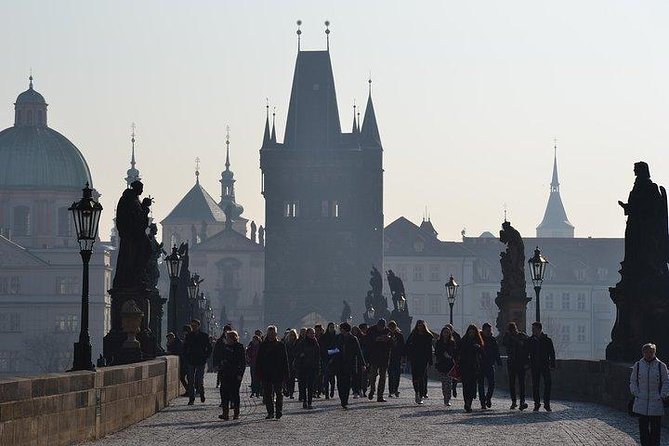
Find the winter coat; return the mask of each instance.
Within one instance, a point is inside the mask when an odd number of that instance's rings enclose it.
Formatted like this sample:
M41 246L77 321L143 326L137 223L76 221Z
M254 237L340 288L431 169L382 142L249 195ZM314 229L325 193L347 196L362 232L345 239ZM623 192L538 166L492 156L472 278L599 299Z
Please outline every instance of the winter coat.
M212 346L208 335L200 330L187 334L183 343L184 357L187 364L194 366L201 366L205 364L212 352Z
M454 358L456 357L457 347L455 340L452 339L444 341L440 339L435 344L434 351L435 349L435 369L441 373L446 374L452 369L454 363Z
M181 359L183 352L183 342L177 337L175 337L175 338L172 342L167 344L167 353L171 355L178 355Z
M506 332L503 337L502 343L505 348L507 355L507 364L509 368L516 369L524 369L528 363L528 345L529 338L524 333L518 332L514 334L510 332Z
M364 357L358 340L354 335L350 334L347 335L339 334L336 339L335 345L334 347L340 351L333 357L332 368L334 372L347 375L353 374L356 369L365 364L365 357Z
M285 344L279 340L270 341L269 338L260 343L257 359L256 366L260 378L262 382L276 384L281 383L289 377L289 366Z
M633 412L640 415L655 416L660 416L664 414L664 410L663 399L669 397L669 376L667 367L663 362L656 358L649 362L643 358L634 364L630 378L630 391L634 397Z
M433 364L432 345L433 337L431 333L420 333L417 331L413 331L407 339L405 347L407 356L412 365L413 366L424 367Z
M481 364L483 352L483 347L469 337L466 337L461 339L458 349L458 362L463 381L474 380L478 379L481 372Z
M374 365L387 367L389 363L393 342L390 329L386 328L381 328L376 325L368 329L367 337L369 338L369 351L367 356L367 360Z
M528 345L529 360L531 368L536 369L540 369L555 368L555 362L556 360L554 346L552 341L546 334L542 333L539 337L532 336L529 340Z
M482 336L484 341L484 344L482 354L482 367L486 370L493 368L495 364L502 366L499 347L497 341L493 336L487 337Z
M244 348L242 344L238 342L231 344L218 341L215 346L213 356L213 363L214 367L218 368L218 371L222 377L241 377L244 373L246 365Z
M287 339L283 341L286 347L288 362L291 371L294 367L294 361L295 357L294 352L296 345L298 341L291 341Z
M248 345L246 351L246 359L247 363L251 366L255 366L256 364L257 356L261 342L255 343L252 340Z
M391 365L400 366L402 358L405 354L405 343L404 336L401 331L398 330L390 333L393 340L390 356L390 360L389 364Z
M318 375L320 368L320 347L318 341L315 339L305 338L297 341L294 350L294 360L293 367L297 370L315 370Z

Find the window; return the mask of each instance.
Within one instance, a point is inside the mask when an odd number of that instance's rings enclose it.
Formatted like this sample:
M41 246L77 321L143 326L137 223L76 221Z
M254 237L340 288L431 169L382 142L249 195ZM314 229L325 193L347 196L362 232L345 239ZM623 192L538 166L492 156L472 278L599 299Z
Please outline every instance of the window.
M19 352L17 351L4 350L0 350L0 372L12 372L17 371L17 367Z
M585 281L586 279L586 272L584 269L580 269L575 271L576 279L578 281Z
M424 314L423 299L420 297L414 297L413 300L413 307L416 315L417 314Z
M438 264L434 264L430 265L430 281L440 281L441 276L440 271L440 265Z
M577 341L582 343L585 342L586 342L586 327L583 325L579 325L577 331Z
M492 304L492 299L490 293L491 292L482 292L481 296L480 307L481 310L487 310L491 308Z
M421 238L417 238L414 242L413 246L414 250L414 251L419 253L424 251L424 240Z
M17 236L26 236L30 235L30 208L26 206L18 206L13 209L12 235Z
M562 342L570 342L570 326L566 325L563 325L561 329L561 338Z
M441 312L440 304L441 302L440 296L430 296L430 313L433 314L440 314Z
M569 310L570 308L570 297L569 293L564 293L562 294L561 309L564 310Z
M421 265L414 265L413 272L413 280L416 281L423 281L423 266Z
M33 123L33 111L31 110L27 110L27 123L30 125L34 124Z
M608 269L599 267L598 269L597 267L596 273L599 280L602 281L606 280L606 279L608 275Z
M331 216L334 218L339 218L340 216L340 206L337 200L332 202Z
M577 309L580 310L585 310L586 306L586 298L585 293L579 293L577 297Z
M4 277L0 277L0 295L13 295L20 294L20 276L6 276Z
M549 293L546 295L544 308L547 310L553 310L554 308L554 298L553 293Z
M404 281L405 280L407 280L407 266L405 265L399 265L397 266L396 275L399 277Z
M6 313L0 313L0 331L5 333L12 332L12 333L21 332L21 313L15 312L8 312Z
M57 316L55 323L55 331L59 333L75 333L79 331L79 327L78 316L73 314L67 315L61 315Z
M56 294L61 295L72 295L80 293L79 283L79 279L74 277L58 277L56 280Z
M71 220L70 213L67 207L63 207L58 209L58 236L67 237L71 237L71 225L70 227Z
M238 260L230 258L221 260L217 265L218 271L218 287L222 289L240 289L240 276L241 264Z
M37 124L39 125L43 125L44 123L43 115L44 115L42 110L38 110L37 113Z

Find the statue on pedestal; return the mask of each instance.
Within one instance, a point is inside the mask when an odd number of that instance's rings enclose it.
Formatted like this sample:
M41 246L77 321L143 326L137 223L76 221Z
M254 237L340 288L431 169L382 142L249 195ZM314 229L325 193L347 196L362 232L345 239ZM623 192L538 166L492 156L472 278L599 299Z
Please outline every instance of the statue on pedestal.
M499 309L496 326L500 334L505 333L509 322L515 322L520 332L526 332L526 310L527 304L530 300L526 294L524 245L521 235L509 222L505 220L500 231L500 241L506 245L506 250L500 253L500 262L502 273L500 288L495 301Z
M375 266L371 267L369 284L372 289L368 291L365 300L365 306L366 310L363 314L363 320L369 324L374 324L381 318L387 319L389 316L389 312L387 306L387 298L382 294L383 282L381 274Z
M618 202L627 217L625 236L625 253L620 272L621 280L613 287L609 289L611 298L616 306L616 320L611 334L612 342L607 346L606 358L613 361L630 362L637 360L641 346L649 341L658 345L657 355L663 358L669 357L669 330L665 322L669 316L669 272L667 265L669 258L669 243L666 189L651 182L648 164L644 162L636 162L634 166L635 181L627 203Z
M346 300L343 300L343 305L344 305L340 319L340 322L350 322L352 319L352 312L351 308L349 304Z

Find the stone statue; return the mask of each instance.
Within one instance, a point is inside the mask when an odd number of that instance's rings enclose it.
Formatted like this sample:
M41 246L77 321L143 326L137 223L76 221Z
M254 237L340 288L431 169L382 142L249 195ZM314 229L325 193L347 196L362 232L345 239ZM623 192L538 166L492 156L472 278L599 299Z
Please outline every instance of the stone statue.
M233 205L229 204L224 208L224 213L226 218L225 223L225 229L227 230L231 230L232 228L233 223L234 219L234 210Z
M349 304L346 300L343 300L343 305L344 305L340 320L342 322L349 322L352 318L352 312L351 308Z
M158 264L158 260L161 256L163 254L167 255L163 248L163 243L158 243L156 239L157 229L157 225L152 223L149 227L149 241L151 249L151 253L147 267L147 273L148 285L150 289L156 289L160 275Z
M261 225L258 230L258 243L262 246L266 245L265 244L265 230L263 226Z
M667 207L667 195L664 187L659 187L651 181L648 164L644 162L638 162L634 164L635 181L627 203L617 202L623 209L627 219L625 234L625 254L621 271L622 282L629 278L638 279L646 276L659 277L667 274L667 262L669 258L669 245Z
M149 222L149 210L152 201L146 197L141 203L139 197L143 192L143 185L141 181L137 180L132 183L130 188L124 191L117 205L116 218L116 224L120 240L113 286L116 289L122 288L145 289L147 285L146 271L151 252L150 242L146 232Z
M373 294L376 296L382 296L382 289L383 285L382 278L381 274L375 266L372 266L372 269L370 273L371 277L369 282L372 289Z
M251 241L256 242L256 239L257 227L254 221L252 221L250 225L250 232L251 230L250 237Z
M405 289L402 281L400 277L396 276L392 270L388 270L386 273L389 286L391 293L394 311L398 311L398 302L402 299L406 299L405 293Z
M500 233L500 241L507 245L506 250L500 254L500 261L502 273L501 289L500 294L510 295L522 290L526 290L525 273L525 263L524 244L521 235L516 229L512 227L510 222L504 221Z
M374 303L374 295L372 290L369 290L365 298L365 307L366 309L373 308L374 306L373 301Z

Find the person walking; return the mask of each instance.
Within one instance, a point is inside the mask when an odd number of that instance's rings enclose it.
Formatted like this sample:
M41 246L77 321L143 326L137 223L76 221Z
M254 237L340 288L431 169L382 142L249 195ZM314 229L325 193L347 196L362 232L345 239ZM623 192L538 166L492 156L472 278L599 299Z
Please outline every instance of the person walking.
M433 336L425 321L418 319L406 342L406 353L411 366L412 381L415 394L415 400L416 404L423 404L423 399L425 395L425 388L427 384L427 368L433 364L433 353L432 348Z
M179 357L179 380L181 384L184 388L184 393L180 396L188 396L187 369L186 363L183 354L183 341L177 336L174 333L170 332L166 335L167 343L167 353L171 355L175 355ZM187 326L189 330L190 330L190 326Z
M456 345L458 345L461 339L461 335L454 329L453 325L449 323L447 325L450 329L452 333L454 339L456 343ZM457 398L457 387L458 381L456 380L452 380L452 394L453 398Z
M388 324L388 328L390 329L392 341L392 346L390 354L390 359L388 367L388 393L389 397L399 397L399 386L402 367L402 360L404 356L405 344L404 336L402 332L398 327L396 322L391 320Z
M532 336L529 341L528 348L531 371L533 389L534 411L539 411L541 405L540 394L540 379L544 381L544 409L550 413L552 410L550 405L551 391L551 370L555 368L555 352L553 342L542 330L542 325L539 321L532 324Z
M507 354L507 368L509 380L509 389L512 402L510 409L512 410L518 408L522 411L528 407L525 401L525 380L526 368L528 365L528 337L523 333L519 331L515 322L509 322L506 333L504 334L502 342ZM518 392L516 392L516 384L518 384ZM519 399L520 405L517 404Z
M222 335L223 341L216 343L212 357L214 367L217 369L217 373L220 381L220 392L222 412L219 418L226 421L229 420L229 409L233 408L233 419L238 420L240 412L240 387L246 366L245 351L244 347L239 341L239 336L237 332L233 330L228 330Z
M360 364L357 360L352 372L351 381L351 390L354 400L360 397L362 393L361 389L363 376L364 364ZM361 331L357 325L353 325L351 329L351 335L355 337L361 345Z
M297 342L294 351L294 362L292 366L297 374L299 393L299 399L302 403L303 409L312 409L312 402L316 384L316 379L320 366L320 347L315 337L315 332L313 328L308 328L305 332L305 337Z
M200 331L200 321L194 318L190 323L192 331L185 337L184 344L184 355L187 365L189 387L188 392L189 400L188 405L193 405L195 398L195 390L197 389L202 403L205 403L205 396L203 380L207 361L212 352L212 346L207 333Z
M438 372L441 380L444 403L447 406L451 406L450 402L452 389L452 380L449 374L455 363L454 359L457 353L457 345L450 328L447 324L442 329L439 337L434 346L435 356L435 368Z
M354 370L357 365L366 363L358 339L351 334L351 326L347 321L340 324L340 332L336 339L332 366L337 375L337 387L340 403L343 409L347 409L351 385L351 380Z
M367 358L369 353L369 338L367 337L368 327L368 323L362 323L358 325L359 334L358 337L359 342L362 352L364 358ZM361 368L360 377L360 393L362 397L366 397L369 383L369 376L368 371L365 363L365 367Z
M373 400L376 389L377 402L386 402L384 396L386 379L392 346L392 338L390 329L386 327L386 321L382 317L374 326L369 329L367 335L370 348L368 357L370 386L368 397L369 400ZM375 389L377 375L379 379L377 388Z
M458 362L462 379L463 390L464 408L467 413L472 412L472 403L476 395L478 379L481 373L481 363L483 344L480 333L476 325L472 324L468 326L463 338L462 338L458 347Z
M283 341L286 347L289 367L289 375L285 383L284 390L284 396L294 400L296 372L293 365L294 363L294 352L298 339L298 332L294 329L290 329L286 335Z
M632 410L639 418L640 442L642 446L660 446L661 420L664 411L664 402L669 396L669 374L666 365L656 357L656 344L648 343L642 347L642 358L633 365L631 374L629 387L634 399Z
M257 360L257 368L263 387L263 397L267 412L266 419L271 419L275 417L278 421L282 416L283 402L283 382L288 378L289 370L286 348L283 342L278 339L276 326L271 325L267 327L265 340L260 345Z
M256 334L249 343L246 349L246 361L250 368L251 384L250 383L251 392L250 397L259 397L261 392L261 383L257 373L257 356L261 341L261 337Z
M322 392L323 372L324 372L323 368L323 364L320 365L318 373L316 377L316 388L314 394L314 398L320 398ZM322 348L321 343L321 338L325 332L323 328L322 324L315 324L314 327L315 335L320 347Z
M321 388L326 400L334 397L335 385L335 375L329 368L331 356L328 352L334 348L337 334L336 333L335 324L331 322L327 324L325 332L320 338L319 343L321 350L321 367L322 375Z
M481 404L481 409L491 408L492 404L492 398L495 387L495 365L502 366L499 347L496 339L492 334L492 325L486 322L482 326L481 336L483 341L483 345L481 367L481 373L479 377L478 386L479 399ZM487 392L485 386L487 380Z

